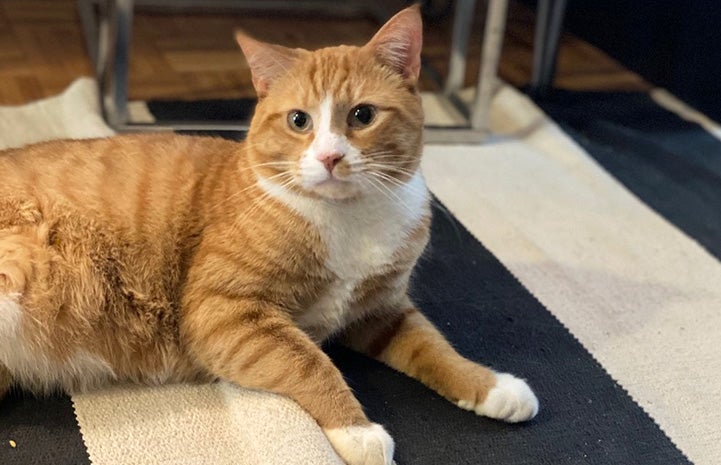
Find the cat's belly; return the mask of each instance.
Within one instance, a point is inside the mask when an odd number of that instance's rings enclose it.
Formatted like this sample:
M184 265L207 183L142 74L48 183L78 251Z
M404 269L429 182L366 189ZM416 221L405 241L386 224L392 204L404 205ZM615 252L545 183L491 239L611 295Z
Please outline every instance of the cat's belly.
M0 294L0 366L5 367L10 374L14 384L26 390L40 394L62 391L70 393L92 390L116 382L135 382L154 385L170 382L203 381L212 379L207 374L197 367L174 346L167 346L155 353L144 353L145 359L125 354L116 356L115 360L106 359L102 356L83 349L83 345L64 347L60 352L51 341L52 337L48 332L35 328L29 332L26 318L35 319L19 304L20 294ZM148 352L154 350L148 346Z
M59 389L67 391L84 390L108 383L116 377L108 362L86 352L78 351L72 354L61 356L47 352L39 340L30 340L24 336L22 326L23 310L18 302L18 297L14 295L0 295L0 363L6 367L17 384L33 392L46 393Z

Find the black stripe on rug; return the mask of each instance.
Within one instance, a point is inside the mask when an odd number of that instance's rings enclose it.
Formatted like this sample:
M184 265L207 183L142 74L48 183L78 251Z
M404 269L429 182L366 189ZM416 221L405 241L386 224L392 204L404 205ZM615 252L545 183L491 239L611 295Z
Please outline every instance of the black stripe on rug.
M416 269L413 280L413 294L420 307L462 354L472 359L527 378L540 398L541 410L537 418L527 424L510 425L480 417L458 408L415 381L376 362L337 346L330 346L328 350L372 419L386 425L397 442L397 461L399 465L475 464L514 465L647 465L678 465L690 463L649 417L605 371L563 326L513 277L509 271L456 220L435 207L431 243L427 254ZM164 110L168 103L154 102L149 106L157 119L169 119ZM192 106L185 106L192 119Z
M423 386L380 364L344 349L332 347L331 354L372 418L385 424L397 442L397 460L399 465L461 464L576 465L686 464L690 463L649 417L556 319L512 276L508 270L457 221L435 207L430 250L414 273L412 293L418 305L464 356L526 378L540 399L541 409L537 418L527 424L511 425L479 417L455 407Z
M721 141L696 124L685 120L661 107L645 93L623 93L554 91L553 95L537 103L603 167L645 203L698 242L717 258L721 259L721 148Z
M79 430L71 400L66 396L38 399L31 396L15 392L0 402L0 464L7 465L91 465Z

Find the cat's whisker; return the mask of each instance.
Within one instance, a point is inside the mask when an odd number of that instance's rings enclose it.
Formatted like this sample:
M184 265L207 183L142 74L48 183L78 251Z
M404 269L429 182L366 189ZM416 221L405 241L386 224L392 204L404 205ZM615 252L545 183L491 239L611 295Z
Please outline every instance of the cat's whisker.
M387 152L383 152L379 153L375 153L367 154L365 155L371 159L371 160L375 160L378 159L378 160L394 158L402 158L403 156L402 154Z
M388 193L390 198L396 202L401 206L409 213L413 213L412 209L404 199L394 192L392 188L386 185L379 179L379 185Z
M462 240L460 231L457 225L457 221L450 211L439 201L434 197L433 195L429 196L431 203L439 209L443 213L446 218L452 225L456 236L459 242L463 241ZM395 184L399 186L401 185L400 181L391 178L387 180L391 182L395 181L399 184ZM416 193L420 192L409 185L405 185L410 188Z
M395 187L403 187L409 185L403 182L384 173L378 171L374 171L373 174L383 180ZM418 193L423 192L419 190L414 188L413 192ZM409 186L412 190L414 187Z
M249 218L256 212L264 205L268 203L267 202L272 196L271 192L265 190L262 195L253 198L250 208L240 217L236 220L236 224L239 225L243 224L245 220ZM294 182L293 177L283 182L278 186L282 189L286 188Z
M258 183L256 182L239 191L235 192L227 198L222 201L217 203L210 208L214 209L226 205L230 201L235 199L247 191L252 189L258 187ZM292 179L293 173L289 171L284 171L271 176L264 179L270 181L280 178L284 176L291 176L290 182Z
M396 157L389 157L388 159L384 159L379 157L378 159L374 158L370 158L358 160L349 163L350 166L372 165L378 167L392 166L398 168L402 168L401 163L404 163L406 161Z
M384 172L385 170L402 174L411 178L416 174L410 171L378 164L377 166L369 165L362 171L375 173L384 177L389 182L397 186L408 186L414 193L419 194L423 193L424 191L416 187L409 185L407 181L402 181Z
M406 185L407 184L382 172L378 171L374 171L374 174L392 185L396 187L402 187ZM415 192L419 192L421 191L417 191Z
M390 171L406 175L411 178L415 173L395 165L379 163L364 162L361 163L350 165L351 169L355 172L374 171Z
M289 166L292 166L296 163L292 162L268 162L266 163L260 163L256 165L250 166L246 166L242 168L238 168L237 172L241 173L245 171L252 170L259 168L285 168Z
M382 149L384 150L379 150L363 152L363 155L369 156L374 155L378 155L387 154L398 153L396 152L398 151L394 150Z
M379 185L380 181L376 182L374 178L365 176L367 177L365 177L361 178L362 183L364 184L366 183L376 191L382 195L386 198L391 199L388 195Z
M272 195L268 192L264 192L259 196L257 196L252 199L249 207L243 212L242 216L239 216L236 220L236 225L240 226L245 223L245 222L255 211L259 209L262 204Z
M257 168L268 167L284 168L289 166L293 166L297 163L293 161L279 161L275 162L267 162L245 167L238 169L238 172L242 172L255 169Z
M382 181L384 180L382 176L379 176L380 173L369 171L367 172L371 177L367 179L376 179L380 187L385 190L390 197L387 198L393 200L406 209L408 213L413 214L413 210L407 203L404 199L403 199L388 186L385 185Z
M381 163L387 163L386 161L382 160L377 160L370 158L372 159L365 159L357 160L349 162L348 163L349 166L356 166L369 164L374 163L378 164Z
M429 195L430 202L441 211L446 218L451 224L459 243L462 242L461 233L457 225L457 221L450 211L439 201L432 195ZM402 183L401 181L386 175L386 181L391 183L399 187L404 186L416 194L426 194L427 191L424 192L417 188L411 185ZM375 173L382 176L382 173Z
M411 171L392 164L378 164L368 163L366 166L369 168L379 170L379 171L388 170L402 174L412 177L416 173Z

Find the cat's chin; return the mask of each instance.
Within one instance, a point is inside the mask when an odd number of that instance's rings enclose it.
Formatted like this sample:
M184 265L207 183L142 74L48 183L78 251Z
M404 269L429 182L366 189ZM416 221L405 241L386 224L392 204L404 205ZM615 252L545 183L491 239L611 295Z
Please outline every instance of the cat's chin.
M351 182L335 179L330 179L305 188L306 191L320 197L331 200L347 200L355 198L361 195L362 191L358 186Z

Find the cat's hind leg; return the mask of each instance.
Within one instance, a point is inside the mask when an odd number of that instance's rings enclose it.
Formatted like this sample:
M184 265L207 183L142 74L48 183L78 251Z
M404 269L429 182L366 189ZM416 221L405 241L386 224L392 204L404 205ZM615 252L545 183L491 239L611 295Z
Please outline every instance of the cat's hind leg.
M14 339L19 327L21 309L17 301L17 294L4 292L2 289L8 287L9 280L7 275L0 274L0 400L3 399L9 390L12 383L12 377L10 372L2 362L2 357L7 357L12 355L8 352L12 350L10 341Z
M476 414L514 423L529 420L538 413L538 399L525 381L507 373L498 373L459 355L435 327L408 301L404 311L400 309L394 315L371 318L347 330L345 334L345 342L353 349L375 358L423 383L463 409L474 411Z
M21 332L23 310L20 301L32 276L33 268L41 265L41 257L36 252L43 239L37 235L35 229L29 234L24 234L16 227L17 231L0 230L0 400L6 395L14 380L11 372L2 360L11 364L18 351L18 336Z
M0 357L12 356L8 353L3 353L12 350L7 341L13 340L19 328L21 316L21 309L18 303L19 291L24 285L24 278L18 284L18 276L17 270L8 266L0 267L0 340ZM10 372L4 364L0 360L0 401L4 398L12 384L12 377ZM0 257L0 266L2 266L2 260Z
M0 230L0 301L5 300L5 306L9 306L18 299L25 290L27 283L32 277L34 268L40 266L44 268L47 261L46 257L41 252L45 245L47 233L46 228L32 226L28 227L15 227L13 231L7 230ZM0 315L0 321L2 321L2 315Z

